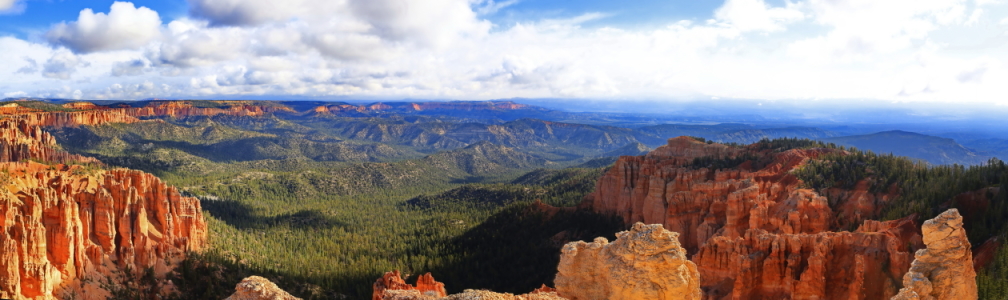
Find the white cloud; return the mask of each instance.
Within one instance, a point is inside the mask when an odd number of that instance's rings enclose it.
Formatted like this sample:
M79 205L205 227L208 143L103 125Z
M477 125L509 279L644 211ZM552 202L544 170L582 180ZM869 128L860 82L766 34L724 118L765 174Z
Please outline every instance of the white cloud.
M114 63L111 71L111 75L116 77L125 76L133 76L142 75L145 71L148 66L148 63L140 59L135 60Z
M27 64L26 66L19 68L16 72L16 73L25 74L33 74L38 72L39 71L39 67L36 61L33 59L29 57L24 57L24 59Z
M804 14L789 3L786 7L771 7L762 0L727 0L724 5L719 8L715 11L715 18L728 24L742 31L779 31L784 29L787 24L802 20L804 18Z
M0 15L4 15L19 14L24 12L26 8L25 2L20 0L0 0Z
M1007 93L1008 71L1000 61L1008 61L1008 54L995 47L963 47L963 43L1004 33L999 26L965 26L974 20L997 22L1004 17L1001 7L986 6L982 9L960 0L884 1L801 0L774 7L761 0L729 0L715 12L714 21L671 20L666 26L646 29L605 26L608 13L589 13L567 19L544 19L496 27L482 19L493 7L507 5L512 1L438 0L419 5L414 1L229 0L190 0L193 14L156 27L157 35L141 42L74 53L56 47L0 36L0 93L24 92L31 96L71 98L79 90L82 98L98 99L293 95L317 97L493 99L517 97L537 98L552 97L682 99L742 98L755 99L878 99L902 101L1003 101L990 97ZM71 35L74 41L97 33L82 30ZM108 15L90 13L108 19L115 18L115 9ZM64 26L78 28L83 18Z
M160 35L161 20L157 12L145 7L136 8L131 2L115 2L107 15L103 13L95 13L90 9L84 9L80 13L77 21L57 24L51 30L46 33L46 38L52 43L65 46L79 53L135 48L143 46Z
M71 75L77 71L77 67L81 66L85 67L89 65L87 62L82 61L79 57L68 51L58 51L47 61L43 64L42 75L47 78L52 78L65 80L70 79Z
M489 15L494 14L501 9L511 6L520 2L519 0L506 0L497 2L493 0L487 0L479 2L480 6L475 11L480 15Z
M787 51L794 57L807 59L811 61L824 62L837 60L846 62L867 60L877 55L894 53L909 49L926 40L929 34L943 26L965 22L965 0L896 0L884 1L862 0L841 1L821 0L810 0L799 4L811 12L815 23L829 28L828 33L793 42Z
M207 19L214 25L257 25L272 21L281 21L291 17L302 7L309 6L307 1L294 0L286 2L266 0L189 0L190 13L195 16Z

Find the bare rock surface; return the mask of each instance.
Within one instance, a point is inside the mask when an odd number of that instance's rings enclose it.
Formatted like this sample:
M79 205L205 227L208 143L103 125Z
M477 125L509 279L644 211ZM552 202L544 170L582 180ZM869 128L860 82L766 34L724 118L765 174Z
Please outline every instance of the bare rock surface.
M617 233L617 239L611 243L604 238L596 238L594 242L588 243L581 241L569 243L563 248L557 276L555 280L557 293L562 297L573 300L690 299L701 299L700 276L696 266L686 258L686 252L679 243L677 233L666 230L659 224L646 225L642 223L636 223L631 230Z
M257 276L251 276L244 279L236 285L234 294L224 300L302 300L293 296L281 289L275 284L267 279Z
M903 277L904 288L892 299L897 300L913 299L932 300L977 299L978 293L975 279L976 274L973 268L971 246L963 226L962 218L956 209L951 209L924 223L922 229L924 242L928 247L918 251L910 269Z

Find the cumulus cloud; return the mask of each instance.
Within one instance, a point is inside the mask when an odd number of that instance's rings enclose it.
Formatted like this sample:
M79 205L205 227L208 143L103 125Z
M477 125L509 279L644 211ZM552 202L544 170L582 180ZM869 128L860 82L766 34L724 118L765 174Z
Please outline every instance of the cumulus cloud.
M926 39L930 33L945 25L960 24L967 21L965 10L965 0L941 0L927 1L905 0L878 1L866 0L837 1L825 0L810 0L802 3L812 15L815 22L830 29L826 34L797 41L791 44L789 52L796 57L802 57L814 61L863 61L879 54L887 54L905 50Z
M59 51L43 64L42 74L44 77L65 80L70 79L71 75L76 72L78 66L87 67L89 64L83 61L77 56L67 51Z
M111 75L116 77L125 76L135 76L143 74L148 65L144 60L136 59L138 60L134 60L122 62L116 62L113 66L111 70Z
M47 40L54 44L65 46L79 53L87 53L99 51L138 48L159 37L161 28L161 20L158 13L146 7L136 8L131 2L113 2L109 14L101 13L95 13L90 9L85 9L80 12L77 21L60 23L56 25L46 33Z
M725 22L742 31L779 31L784 29L786 24L804 19L804 14L795 7L795 5L789 3L787 7L770 7L767 3L762 0L727 0L724 5L719 8L715 11L715 18L721 21Z
M962 41L976 41L1003 34L1003 27L968 24L996 24L1005 16L998 4L972 4L966 0L890 1L848 0L796 0L788 1L730 0L713 12L711 21L671 20L662 27L628 28L606 23L607 12L589 13L566 19L543 19L493 26L484 17L515 1L481 0L433 0L422 3L402 0L244 0L190 0L191 15L155 25L157 36L127 45L81 47L63 41L73 52L54 46L0 36L0 80L33 96L70 98L76 95L93 99L265 95L318 97L431 98L476 99L564 97L611 98L694 99L730 98L771 99L855 98L912 101L983 99L1008 91L995 83L1008 81L1008 70L999 62L1008 60L1008 54L981 47L962 47ZM86 11L89 16L61 26L65 32L84 28L82 20L98 18L110 25L119 11L142 12L131 5L132 10L114 9L107 15ZM72 36L98 35L99 30L75 30ZM38 81L37 76L16 75L21 69L53 79ZM582 26L587 20L604 26Z
M12 8L17 1L13 0L0 0L0 10L6 10Z
M0 15L11 14L19 14L25 11L26 6L24 1L16 0L0 0Z
M985 66L979 66L975 68L961 72L956 77L957 80L962 83L978 83L982 81L983 77L988 70L988 67L984 65Z
M37 62L33 59L29 57L24 57L24 59L27 64L27 65L17 70L16 73L23 74L34 74L38 72L39 71L39 67Z
M257 25L272 21L284 20L293 16L299 7L303 7L306 3L298 0L288 1L254 0L188 0L191 15L209 20L212 25L223 25L227 26L240 25Z

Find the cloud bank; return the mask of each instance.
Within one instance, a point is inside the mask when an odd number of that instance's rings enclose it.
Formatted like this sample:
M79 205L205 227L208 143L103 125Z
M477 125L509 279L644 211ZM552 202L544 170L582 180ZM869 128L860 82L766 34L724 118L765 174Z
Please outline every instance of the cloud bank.
M189 0L189 15L163 23L158 12L126 2L116 2L104 13L85 8L75 20L53 25L45 34L45 43L0 36L0 47L10 54L0 58L0 94L101 99L137 98L270 96L320 98L408 98L487 99L519 97L540 98L655 99L872 99L878 101L1003 102L1008 74L1002 61L1008 58L1006 41L996 38L1008 33L1008 4L996 1L956 0L845 0L797 0L774 6L763 0L728 0L704 19L670 20L663 26L641 29L604 25L609 12L592 13L567 19L548 19L510 24L493 24L484 17L502 10L515 1L435 0L419 2L406 0Z

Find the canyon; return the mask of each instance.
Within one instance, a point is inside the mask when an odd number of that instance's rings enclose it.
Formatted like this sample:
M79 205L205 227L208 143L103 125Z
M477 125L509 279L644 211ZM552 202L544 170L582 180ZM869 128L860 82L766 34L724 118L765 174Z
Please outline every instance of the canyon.
M848 153L837 148L802 148L779 150L760 144L744 146L718 144L681 136L641 156L621 156L595 183L595 189L576 207L555 208L537 201L529 207L546 213L547 219L559 212L587 211L620 218L629 230L617 233L614 242L600 237L591 242L573 242L560 236L555 243L562 246L553 289L545 286L523 295L469 289L453 295L429 273L419 276L415 285L407 284L399 271L388 272L373 284L372 300L402 299L779 299L956 299L977 297L976 272L992 261L1001 241L993 237L972 253L962 224L992 206L988 198L1000 190L990 187L957 196L951 203L968 209L949 211L919 226L917 214L882 222L883 209L901 195L895 186L875 187L873 181L863 179L847 188L808 189L794 173L811 160ZM194 116L256 117L279 113L311 117L311 113L353 113L450 109L462 111L530 109L510 102L482 104L429 103L320 106L303 114L285 106L245 101L215 101L197 106L187 101L150 101L136 107L123 104L105 106L87 102L70 102L53 111L8 104L0 109L0 242L0 299L105 298L108 294L100 280L123 278L125 273L149 270L162 279L186 254L208 248L208 228L200 202L148 173L121 168L110 168L97 159L66 152L47 129L122 123L164 122ZM265 278L253 276L239 282L231 299L296 299ZM586 126L566 123L520 121L514 128L541 134L585 130ZM506 147L515 154L494 156L523 158L516 170L551 162ZM631 139L607 134L592 135L586 144L607 145ZM494 144L476 142L461 151L492 152ZM519 146L530 138L511 136ZM174 288L169 281L162 288L168 294ZM448 161L466 161L452 156Z
M238 104L229 108L195 108L185 103L167 102L136 108L127 107L109 108L79 102L66 104L66 108L87 110L46 112L9 105L0 110L0 169L4 173L0 195L0 277L0 298L21 299L58 299L70 297L81 299L103 299L109 294L101 284L105 278L121 278L124 272L140 272L150 269L161 278L190 251L199 251L206 247L207 228L199 201L195 198L182 196L176 188L168 186L152 174L120 168L107 169L96 159L68 153L62 150L45 128L141 122L140 117L159 115L177 116L222 114L243 115L259 115L271 109Z

